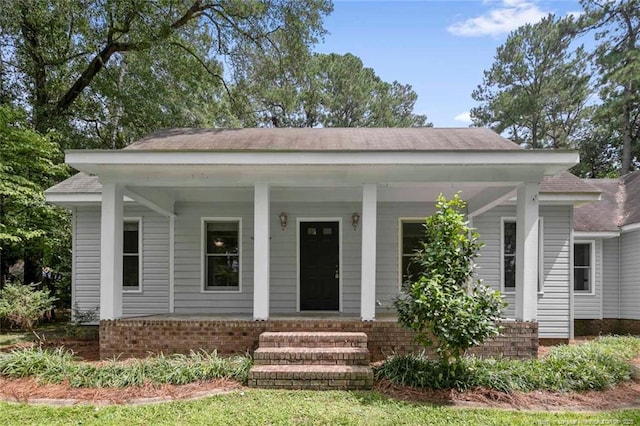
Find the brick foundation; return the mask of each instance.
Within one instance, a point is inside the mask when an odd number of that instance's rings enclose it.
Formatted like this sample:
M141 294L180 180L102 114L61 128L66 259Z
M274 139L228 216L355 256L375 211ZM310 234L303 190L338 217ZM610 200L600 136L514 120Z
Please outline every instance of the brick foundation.
M115 357L144 357L152 353L187 353L192 350L218 351L221 355L252 353L258 346L259 335L265 331L292 332L300 331L351 332L365 332L368 337L368 346L372 361L379 361L394 353L404 353L423 349L413 341L412 333L404 329L394 320L365 322L353 320L306 320L302 319L257 321L213 320L142 319L121 319L100 321L100 354L103 359ZM470 350L476 356L502 356L512 359L525 359L537 356L538 344L538 323L532 322L504 321L502 335Z
M577 336L597 335L606 334L627 334L640 335L640 320L624 319L614 319L610 318L601 320L577 319L574 322L574 335Z

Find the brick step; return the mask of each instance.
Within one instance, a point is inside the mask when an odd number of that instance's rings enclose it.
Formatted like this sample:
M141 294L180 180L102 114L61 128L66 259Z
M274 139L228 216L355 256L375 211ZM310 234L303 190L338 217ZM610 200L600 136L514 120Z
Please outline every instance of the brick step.
M371 368L367 366L335 365L254 365L249 372L248 385L252 387L267 388L322 390L364 390L371 389L373 384L373 373Z
M316 365L364 365L368 366L370 362L370 355L368 349L356 347L320 347L316 348L300 347L259 347L253 355L255 365L289 365L293 364Z
M266 347L350 347L367 348L367 336L365 333L343 332L263 332L259 338L259 347Z

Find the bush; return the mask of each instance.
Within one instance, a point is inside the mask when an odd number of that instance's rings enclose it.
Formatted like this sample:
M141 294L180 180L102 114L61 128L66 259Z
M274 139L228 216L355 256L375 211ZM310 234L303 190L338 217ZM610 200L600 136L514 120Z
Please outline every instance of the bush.
M39 341L42 341L41 337L36 333L34 327L37 322L46 312L51 310L56 299L55 297L51 297L49 291L45 289L41 290L36 290L33 285L24 285L20 283L8 283L0 292L0 318L4 318L16 325L29 332L34 334Z
M552 348L546 358L528 360L484 359L472 357L462 358L459 363L450 365L434 360L427 359L423 354L413 354L391 357L375 370L376 377L390 380L398 384L420 388L447 389L451 388L461 390L477 387L484 387L503 392L545 390L560 392L569 392L607 389L632 378L634 370L628 361L640 353L640 339L629 337L605 337L577 346L560 346Z
M419 276L403 284L403 294L395 301L399 323L414 332L417 341L425 346L434 346L441 361L446 364L457 363L467 349L499 334L498 320L505 305L499 292L493 290L478 280L473 279L475 265L473 261L483 244L478 240L478 235L468 225L463 213L466 204L457 194L449 202L440 194L436 206L437 212L426 218L424 240L413 261L420 268ZM442 367L453 372L456 367Z
M59 383L65 380L73 387L115 387L140 386L146 383L159 384L174 384L178 385L205 380L220 378L230 378L246 383L251 362L249 357L238 356L226 358L219 357L216 353L192 352L188 355L152 356L140 360L136 359L123 362L112 361L108 364L96 366L92 364L76 361L71 353L62 349L48 350L39 348L15 350L6 354L0 354L0 375L8 377L33 377L45 383Z

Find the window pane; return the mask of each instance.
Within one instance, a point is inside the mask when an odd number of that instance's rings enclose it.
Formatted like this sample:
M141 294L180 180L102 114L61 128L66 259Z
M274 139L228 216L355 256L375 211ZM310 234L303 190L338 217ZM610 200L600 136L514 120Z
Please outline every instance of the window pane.
M125 222L123 226L124 232L123 253L138 254L138 244L139 240L138 235L138 222Z
M207 287L239 287L239 256L207 256L207 276L206 283Z
M574 266L590 266L591 264L590 259L591 255L590 244L574 244Z
M516 250L516 222L504 222L504 254L515 254Z
M123 256L123 286L125 289L138 288L139 284L139 256Z
M212 222L206 224L207 234L206 238L207 244L207 253L211 254L214 253L239 253L238 247L239 245L238 237L239 231L239 222Z
M412 256L402 256L402 281L403 283L409 280L414 281L418 279L421 270L418 264L415 263Z
M574 290L579 291L590 291L590 268L586 267L575 267L574 270Z
M515 256L504 256L504 288L515 288L516 261Z
M424 238L425 230L423 223L402 222L402 254L409 254L413 255L417 249L422 248L421 242Z

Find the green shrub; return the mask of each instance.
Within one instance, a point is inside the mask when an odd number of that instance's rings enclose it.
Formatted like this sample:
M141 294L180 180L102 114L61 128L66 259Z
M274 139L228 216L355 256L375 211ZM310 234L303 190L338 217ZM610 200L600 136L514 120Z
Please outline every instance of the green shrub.
M631 378L635 370L627 361L640 353L640 339L628 337L605 337L577 346L560 346L552 348L547 356L539 360L535 359L529 360L484 359L472 357L462 358L458 364L447 365L437 360L429 360L421 354L413 354L391 357L375 370L376 377L388 379L398 384L420 388L447 389L451 388L460 390L477 387L485 387L504 392L546 390L561 392L568 392L607 389Z
M48 311L52 309L56 298L50 296L49 290L45 289L41 290L36 290L33 285L26 285L17 282L6 284L4 288L0 290L0 318L5 318L10 322L35 335L39 342L43 340L35 331L34 327L38 320Z
M59 383L66 379L72 387L115 387L140 386L145 383L162 384L182 384L219 378L230 378L246 383L251 361L249 357L238 356L226 358L219 357L216 353L192 352L188 355L152 356L142 359L134 359L123 362L112 361L104 365L96 365L76 361L71 353L62 349L48 350L38 348L15 350L6 354L0 354L0 375L8 377L34 377L45 383Z
M441 361L446 364L457 363L467 349L499 334L498 320L505 305L500 294L478 280L473 279L475 265L473 261L483 244L478 240L478 234L469 227L463 212L466 205L457 194L449 202L440 194L437 201L435 214L426 218L424 239L412 262L419 267L419 274L403 284L403 294L395 302L399 323L413 331L417 341L425 346L434 346ZM447 370L457 371L456 367L442 367Z

